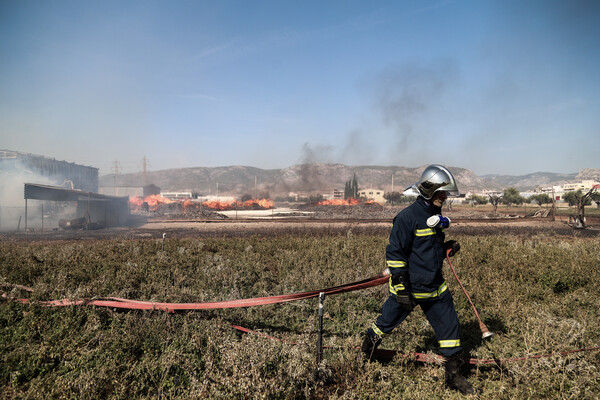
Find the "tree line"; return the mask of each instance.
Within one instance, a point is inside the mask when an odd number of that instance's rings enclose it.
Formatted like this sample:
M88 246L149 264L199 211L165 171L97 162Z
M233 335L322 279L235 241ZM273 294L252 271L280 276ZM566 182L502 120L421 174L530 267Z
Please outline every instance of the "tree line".
M470 195L469 202L474 205L496 204L503 204L508 206L513 205L521 205L525 203L535 203L540 206L553 203L553 198L546 193L535 194L526 198L520 195L520 192L515 188L506 188L501 195L490 195L486 196L480 195ZM570 206L576 206L580 203L581 199L585 197L585 205L591 205L595 201L600 207L600 194L593 189L585 193L580 188L579 190L566 192L562 197L565 202Z

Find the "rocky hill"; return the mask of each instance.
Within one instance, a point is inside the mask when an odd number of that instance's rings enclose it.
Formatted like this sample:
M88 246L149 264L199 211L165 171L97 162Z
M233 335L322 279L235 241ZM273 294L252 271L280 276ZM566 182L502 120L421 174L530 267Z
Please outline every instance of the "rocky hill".
M506 188L509 187L514 187L520 190L530 190L538 186L560 185L571 182L579 182L585 180L593 180L600 181L600 169L596 168L586 168L577 173L565 174L559 173L537 172L530 174L520 176L498 175L485 175L481 177L494 186Z
M577 179L576 178L577 174L565 174L541 172L537 172L521 176L499 175L485 175L481 177L494 186L505 188L510 187L514 187L520 190L529 190L533 189L537 186L541 186L560 185Z
M222 195L241 196L245 194L262 197L286 196L290 191L310 194L331 193L334 189L343 190L346 182L356 176L360 188L369 188L400 191L416 182L426 165L414 168L397 166L351 166L340 164L311 163L295 165L282 169L274 169L268 170L246 166L202 167L174 169L147 172L146 182L155 184L164 191L190 191L205 195ZM576 174L564 174L539 172L522 176L488 175L480 177L467 169L449 166L456 178L461 192L486 189L502 189L508 187L515 187L521 191L532 189L539 185L543 186L585 179L600 179L600 169L585 169ZM145 182L141 173L117 175L116 186L141 186ZM113 175L100 176L100 186L111 187L114 183Z
M575 180L581 181L582 180L591 180L600 181L600 168L587 168L580 171L575 178Z

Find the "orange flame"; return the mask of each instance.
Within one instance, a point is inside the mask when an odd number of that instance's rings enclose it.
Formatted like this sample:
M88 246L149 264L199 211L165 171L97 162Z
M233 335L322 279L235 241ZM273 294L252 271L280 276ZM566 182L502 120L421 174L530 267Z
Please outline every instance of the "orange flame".
M140 197L130 197L129 202L133 209L138 209L142 207L144 202L148 204L150 210L155 212L160 204L168 204L174 202L171 200L163 197L159 194L155 195L149 195L144 198Z
M206 201L202 203L196 202L189 199L175 201L161 196L162 195L151 195L144 198L140 197L130 197L130 206L132 210L138 210L143 208L145 202L148 206L148 211L157 211L160 204L165 204L178 203L182 205L184 210L197 209L204 207L219 211L242 209L246 210L251 209L270 209L274 208L274 202L270 199L253 199L243 202L236 201L228 202L221 202L217 200L213 201Z
M229 202L211 201L207 201L202 203L203 206L216 210L222 211L238 209L270 209L274 208L274 204L273 200L269 199L252 199L242 203L238 201Z
M245 208L253 208L258 207L262 209L270 209L274 208L274 204L273 200L269 199L252 199L242 203L242 207Z
M229 209L234 209L235 205L236 202L221 202L217 200L213 200L215 201L206 201L202 203L202 205L208 208L220 211L231 210Z
M355 205L359 204L359 200L353 198L350 198L346 199L335 199L319 201L316 205Z
M200 203L192 201L193 200L187 199L182 202L183 207L185 211L190 211L190 209L199 209L201 205Z

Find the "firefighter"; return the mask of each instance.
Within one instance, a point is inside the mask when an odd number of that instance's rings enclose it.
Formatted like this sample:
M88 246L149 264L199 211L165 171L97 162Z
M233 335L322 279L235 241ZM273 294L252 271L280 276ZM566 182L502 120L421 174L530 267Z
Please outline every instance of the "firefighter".
M389 296L382 306L380 315L367 331L361 349L369 361L383 337L404 321L416 305L419 305L435 332L439 345L439 350L445 359L445 377L448 385L464 394L474 393L472 386L460 372L462 362L459 323L452 296L442 275L442 266L447 249L452 249L448 255L452 256L461 249L459 243L453 240L445 241L444 230L450 226L450 219L441 215L442 205L449 195L454 196L458 195L457 183L450 171L441 165L430 165L424 170L419 181L410 188L418 192L418 198L414 203L400 212L394 219L386 251L387 270L390 274L389 285Z

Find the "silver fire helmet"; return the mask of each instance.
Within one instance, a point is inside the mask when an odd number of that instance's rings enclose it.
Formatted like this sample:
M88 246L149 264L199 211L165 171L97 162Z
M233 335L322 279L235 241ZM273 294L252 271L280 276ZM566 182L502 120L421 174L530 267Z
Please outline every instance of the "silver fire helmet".
M459 196L459 191L456 182L451 172L446 168L440 165L435 164L427 167L423 172L419 181L414 185L418 191L425 199L430 200L437 191L444 191L450 196Z

